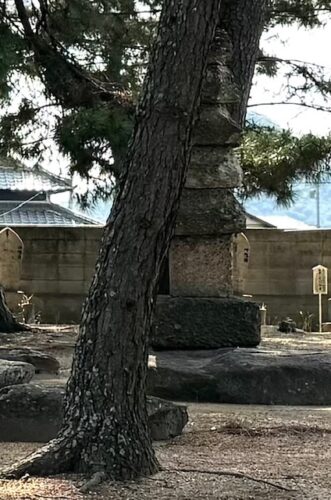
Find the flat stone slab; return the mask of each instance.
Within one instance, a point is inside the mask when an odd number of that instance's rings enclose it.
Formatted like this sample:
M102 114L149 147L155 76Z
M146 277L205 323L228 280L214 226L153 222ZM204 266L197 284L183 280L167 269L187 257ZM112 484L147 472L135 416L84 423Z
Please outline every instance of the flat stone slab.
M11 386L17 384L27 383L31 380L35 373L35 369L33 365L24 362L4 360L0 359L0 389L1 389L7 386Z
M148 379L148 393L156 396L179 401L208 402L241 404L314 405L331 405L331 352L296 351L236 348L238 349L221 349L210 351L169 351L157 352L150 356Z
M258 345L261 339L260 332L260 313L258 304L233 297L208 298L194 297L177 297L159 296L157 302L154 322L150 343L154 349L172 350L181 349L187 350L200 349L215 349L227 347L254 347Z
M62 416L62 408L65 391L63 384L54 386L53 387L33 384L21 384L0 390L0 441L46 442L55 437L60 427ZM147 402L148 417L153 440L166 440L181 434L188 420L188 416L186 406L176 404L153 397L148 397Z
M60 364L56 358L50 355L43 352L31 349L26 347L14 348L0 347L0 359L14 361L19 361L23 362L28 363L34 366L36 373L40 373L59 374Z

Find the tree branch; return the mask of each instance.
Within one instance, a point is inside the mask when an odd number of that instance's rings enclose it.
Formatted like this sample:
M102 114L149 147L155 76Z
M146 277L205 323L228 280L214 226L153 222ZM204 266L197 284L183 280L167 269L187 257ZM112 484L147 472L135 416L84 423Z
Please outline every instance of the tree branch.
M92 107L98 102L104 102L131 115L134 111L134 104L130 93L121 86L113 83L103 82L87 74L81 66L66 52L64 47L48 31L47 24L44 23L37 25L43 28L44 32L44 36L38 34L33 31L23 0L15 0L15 4L19 18L23 27L26 39L30 45L34 52L36 64L39 68L41 78L47 82L47 87L55 98L65 107L70 108L79 106L88 107ZM45 21L47 13L47 3L42 1L42 17ZM47 42L47 37L51 42Z
M279 101L275 101L277 102L270 102L254 103L249 103L247 107L271 106L280 105L291 105L304 107L317 110L318 111L331 112L331 107L329 107L301 102Z
M287 59L274 56L269 56L263 54L263 55L259 56L258 61L259 62L278 62L286 64L293 65L309 66L313 66L319 68L325 68L326 66L315 63L300 60L296 59Z
M17 11L19 17L23 27L26 37L31 44L32 44L35 35L32 29L23 0L15 0L15 4Z

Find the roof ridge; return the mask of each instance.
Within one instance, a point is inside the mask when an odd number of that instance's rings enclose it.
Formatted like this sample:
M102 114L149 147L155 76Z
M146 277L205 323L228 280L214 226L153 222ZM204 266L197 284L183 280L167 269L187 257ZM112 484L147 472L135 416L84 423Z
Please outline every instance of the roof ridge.
M44 202L50 205L55 207L61 211L62 211L73 214L76 217L78 217L82 219L97 225L103 225L103 224L96 220L81 214L75 211L68 207L64 207L55 203L51 202Z
M25 189L29 191L43 191L51 193L70 191L72 191L73 187L70 179L54 174L41 166L29 167L19 162L7 158L3 165L3 160L0 156L0 175L2 171L0 179L0 189L3 189L11 191L21 191Z
M18 206L16 210L11 209L8 213L0 214L0 226L6 225L7 226L31 226L56 226L77 227L92 226L99 227L103 224L99 222L76 213L70 209L56 204L49 201L43 201L38 203L28 202L21 207ZM0 213L2 208L4 209L11 208L11 203L5 200L0 200Z
M29 170L31 171L35 170L33 169L35 168L37 172L41 172L43 173L50 178L60 182L62 182L67 185L70 189L73 189L70 178L67 178L67 179L59 175L53 173L40 166L36 166Z

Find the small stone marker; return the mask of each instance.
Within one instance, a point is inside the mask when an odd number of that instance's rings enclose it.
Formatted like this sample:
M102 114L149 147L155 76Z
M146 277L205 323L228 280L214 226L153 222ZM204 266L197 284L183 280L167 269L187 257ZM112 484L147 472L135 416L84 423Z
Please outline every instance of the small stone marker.
M23 255L23 243L21 239L15 231L8 227L6 227L0 231L0 282L5 289L16 292L19 288L21 273L21 267Z
M233 239L233 284L234 294L238 296L243 296L245 292L245 280L246 280L249 267L250 253L250 245L249 241L247 237L244 233L238 233Z
M322 295L326 295L328 292L328 269L324 266L318 265L312 268L313 274L313 294L319 296L319 332L322 333Z

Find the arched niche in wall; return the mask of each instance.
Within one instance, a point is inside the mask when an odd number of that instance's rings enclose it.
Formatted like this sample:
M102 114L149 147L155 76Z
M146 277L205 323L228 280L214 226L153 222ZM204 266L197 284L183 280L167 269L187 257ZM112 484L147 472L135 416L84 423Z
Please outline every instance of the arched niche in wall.
M245 289L245 282L247 275L249 265L250 255L250 244L248 239L244 233L240 233L235 236L233 242L233 285L234 295L240 296L248 292Z
M21 274L24 244L22 240L16 232L10 228L6 227L0 231L0 284L8 291L17 291L19 288Z

